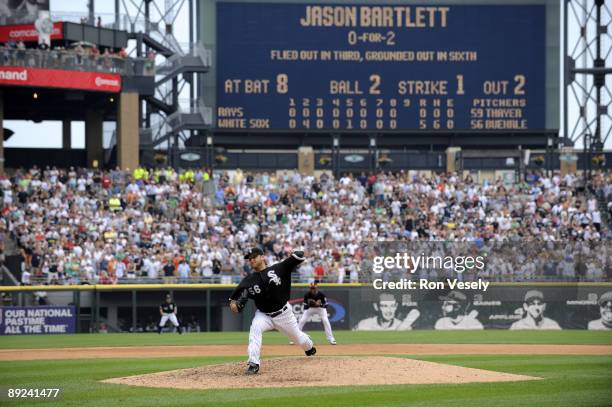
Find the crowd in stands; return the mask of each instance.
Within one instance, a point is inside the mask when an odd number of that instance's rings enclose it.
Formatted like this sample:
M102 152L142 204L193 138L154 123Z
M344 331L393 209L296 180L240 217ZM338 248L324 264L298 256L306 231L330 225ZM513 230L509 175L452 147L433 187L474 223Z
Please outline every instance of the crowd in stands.
M254 173L196 170L150 169L138 168L133 171L81 169L83 168L18 170L0 179L1 209L0 232L7 232L22 251L21 281L26 284L41 282L52 284L110 284L134 282L235 282L251 271L242 257L247 248L257 245L265 249L268 264L283 258L296 248L304 248L309 259L294 276L297 281L359 282L372 281L371 268L364 267L364 248L368 242L394 241L413 242L443 241L480 246L487 242L504 243L515 264L494 261L478 274L464 275L465 280L480 277L493 281L540 281L544 280L589 281L612 280L610 257L606 250L611 232L607 219L612 219L612 173L596 173L588 189L574 175L533 175L523 182L506 186L502 180L477 183L469 175L463 178L453 174L421 175L411 172L344 175L335 180L329 173L310 177L291 172ZM563 249L567 242L583 242L584 249L555 253L521 253L516 245L528 242L553 242ZM445 270L426 271L443 277Z
M26 48L25 42L12 40L1 46L2 66L18 66L42 68L105 72L124 74L133 74L141 72L134 64L134 60L129 59L125 49L121 49L115 52L106 47L103 52L93 44L79 42L68 48L57 46L49 49L45 46L37 48ZM143 61L141 70L143 75L155 75L155 54L152 50Z

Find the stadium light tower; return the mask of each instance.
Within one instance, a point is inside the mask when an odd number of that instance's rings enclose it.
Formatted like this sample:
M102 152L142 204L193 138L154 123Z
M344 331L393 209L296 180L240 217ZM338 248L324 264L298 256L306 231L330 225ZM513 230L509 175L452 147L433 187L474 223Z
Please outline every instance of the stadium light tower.
M606 81L608 75L612 73L612 68L609 64L609 58L612 53L612 43L609 31L612 15L604 0L565 0L564 7L564 120L563 127L565 144L574 145L582 141L585 154L585 162L583 166L587 180L591 175L593 155L601 152L612 131L612 118L610 108L612 101L612 94L610 86Z

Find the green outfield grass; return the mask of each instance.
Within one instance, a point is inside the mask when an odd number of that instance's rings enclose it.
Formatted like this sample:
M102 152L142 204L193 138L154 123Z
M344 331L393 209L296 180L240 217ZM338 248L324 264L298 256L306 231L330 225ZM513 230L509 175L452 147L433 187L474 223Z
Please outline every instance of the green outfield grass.
M527 331L487 330L485 331L465 331L461 332L445 331L362 332L342 331L333 331L339 343L351 344L358 343L432 343L436 344L451 343L492 343L503 344L507 343L522 344L595 344L612 345L612 332L579 330L553 331ZM242 344L248 343L248 332L212 332L210 333L193 333L182 335L172 333L156 334L92 334L24 336L0 336L0 349L21 348L89 347L106 346L132 346ZM265 333L265 344L286 344L288 339L276 332ZM325 344L325 337L321 331L310 332L316 342Z
M513 406L612 406L612 356L465 355L413 356L401 355L423 360L539 377L544 380L508 383L481 384L375 386L267 389L195 390L151 389L99 383L102 379L236 361L243 361L245 357L194 357L143 359L107 359L0 362L0 388L13 387L61 387L65 391L60 401L45 400L38 402L53 405L96 406L162 406L169 405L226 406L338 407L373 406ZM523 332L505 331L449 332L420 331L408 332L358 332L338 331L337 337L341 343L525 343L558 344L612 344L612 332L565 331L559 332ZM87 346L137 346L215 344L247 344L246 332L178 335L174 334L118 334L0 337L0 349ZM276 333L267 333L263 344L285 344L287 339ZM29 405L37 402L27 400L9 401L0 399L0 405ZM315 341L323 342L324 338L320 332L314 332Z
M504 406L610 406L612 402L612 356L486 356L460 356L414 357L425 360L513 373L538 376L545 380L509 383L483 384L337 387L280 389L241 389L205 391L142 388L98 383L102 379L232 361L238 358L184 358L143 360L136 359L6 362L0 363L0 382L2 386L35 387L63 387L64 393L61 400L42 402L54 405L97 406L123 405L128 406L187 405L212 406L281 406L285 407L308 406L352 407L357 406ZM24 405L32 402L21 400L17 402L0 401L3 405Z

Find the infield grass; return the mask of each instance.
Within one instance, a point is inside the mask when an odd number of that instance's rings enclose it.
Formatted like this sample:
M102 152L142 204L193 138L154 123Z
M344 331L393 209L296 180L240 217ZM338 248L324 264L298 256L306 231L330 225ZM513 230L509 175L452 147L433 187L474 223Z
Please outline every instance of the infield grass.
M414 357L423 360L541 377L545 380L508 383L448 385L416 385L303 388L207 390L150 389L98 383L102 379L233 361L237 358L117 359L93 360L7 362L0 363L0 382L4 386L29 387L62 387L64 392L61 401L46 400L38 402L56 405L91 406L167 406L171 405L216 406L328 406L332 407L377 406L537 406L610 406L612 402L612 356L491 356L442 356ZM0 404L22 405L36 402L20 400L16 402L1 401Z
M64 392L61 400L28 400L8 401L0 398L0 405L28 405L33 404L83 406L247 406L284 407L423 406L431 407L444 406L566 406L570 407L591 406L612 406L612 356L465 355L415 356L401 355L416 359L539 377L544 380L517 382L447 385L410 385L297 388L204 390L151 389L99 383L104 379L234 361L243 361L245 357L206 357L194 358L56 360L0 362L0 387L62 387ZM565 331L559 332L523 332L501 331L454 332L414 331L410 332L337 332L337 338L344 343L530 343L553 344L612 344L612 332ZM142 334L39 336L0 337L0 348L33 348L87 346L137 346L215 344L246 344L247 334L243 332L177 335L173 334L158 335ZM266 334L265 343L286 343L286 339L278 333ZM313 335L318 342L324 339L319 331Z

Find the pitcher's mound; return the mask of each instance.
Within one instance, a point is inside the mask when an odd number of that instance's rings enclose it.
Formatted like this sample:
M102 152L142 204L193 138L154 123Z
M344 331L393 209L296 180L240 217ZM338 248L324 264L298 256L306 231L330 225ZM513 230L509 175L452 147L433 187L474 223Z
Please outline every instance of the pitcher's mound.
M246 363L238 362L214 365L104 380L105 383L122 384L134 386L191 389L260 388L267 387L336 386L398 384L449 384L535 380L537 377L510 374L403 358L383 357L322 357L302 358L283 358L263 360L259 374L252 376L245 376Z

